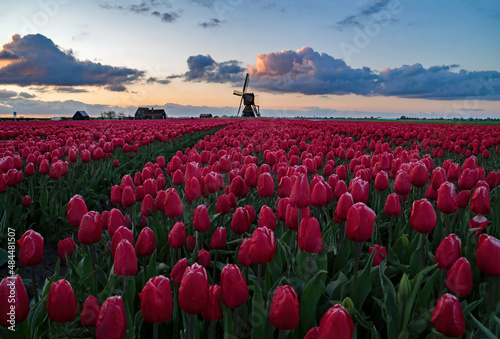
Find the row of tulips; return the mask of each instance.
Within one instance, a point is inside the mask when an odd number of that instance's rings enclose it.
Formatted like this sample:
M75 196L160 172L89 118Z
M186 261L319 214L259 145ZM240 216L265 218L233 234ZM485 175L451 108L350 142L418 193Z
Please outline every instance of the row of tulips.
M494 293L495 276L500 275L498 264L493 258L499 252L498 223L487 226L492 207L498 210L497 173L484 168L494 168L498 131L492 130L490 140L473 130L471 154L456 152L462 133L451 129L445 141L440 141L426 129L422 137L408 129L405 133L388 124L381 135L376 129L359 132L357 125L329 126L300 122L244 121L233 124L172 157L168 163L149 163L133 176L125 176L111 191L111 203L117 205L111 211L89 212L82 198L75 196L68 204L68 222L76 228L72 237L60 241L69 270L66 280L75 290L78 302L86 304L90 294L104 305L93 308L99 316L94 330L83 329L72 317L67 328L56 327L62 334L77 330L102 336L99 319L112 319L111 324L119 329L109 336L169 334L173 336L250 336L329 337L421 335L435 330L449 336L498 333L494 315L499 305ZM30 331L48 329L51 323L42 316L45 309L51 322L62 322L50 316L48 302L59 275L57 271L41 292L41 301L31 306L36 317L30 320ZM464 257L451 253L446 244L454 239L465 238ZM443 155L420 155L427 148ZM486 232L476 241L472 232ZM480 160L473 155L476 149L482 152ZM443 266L440 258L447 257L449 261ZM364 251L364 243L370 244L370 251ZM105 316L111 307L116 313ZM106 308L109 299L115 306ZM486 289L491 298L483 296Z

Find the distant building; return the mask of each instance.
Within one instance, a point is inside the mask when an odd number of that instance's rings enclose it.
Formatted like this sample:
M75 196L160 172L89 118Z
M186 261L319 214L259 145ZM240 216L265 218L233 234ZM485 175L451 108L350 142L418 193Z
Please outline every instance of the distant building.
M139 107L136 112L135 115L135 119L166 119L167 115L164 109L158 109L143 107Z
M74 120L89 120L89 116L88 115L85 111L78 111L74 114L73 119Z
M200 119L212 118L213 117L212 114L208 113L209 114L205 113L204 114L200 114Z

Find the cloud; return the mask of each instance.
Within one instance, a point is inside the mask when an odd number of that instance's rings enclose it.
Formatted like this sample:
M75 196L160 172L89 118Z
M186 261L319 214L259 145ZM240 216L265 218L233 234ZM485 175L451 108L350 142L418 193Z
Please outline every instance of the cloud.
M20 92L19 95L21 97L29 99L32 98L36 97L36 95L25 92Z
M339 31L342 31L347 28L357 27L361 27L368 24L372 24L376 23L384 25L398 21L393 18L392 12L398 12L399 4L399 0L369 0L364 4L356 14L347 16L341 20L337 21L336 24L331 27Z
M180 16L180 12L171 11L162 13L161 11L167 8L171 8L172 6L171 2L166 0L146 0L141 2L133 1L129 4L110 4L108 1L100 3L101 8L109 9L113 9L124 10L137 14L149 14L160 18L162 22L171 23L177 20Z
M35 85L68 86L104 86L111 91L124 90L125 86L143 77L144 71L123 67L116 67L88 61L77 60L71 51L67 52L62 50L51 40L41 34L21 36L17 34L12 36L11 41L3 45L2 54L16 55L19 60L0 68L0 84L11 84L23 86Z
M14 91L4 90L6 89L1 89L0 92L0 99L3 99L15 97L19 94L18 93Z
M69 87L57 87L59 88L55 88L55 91L62 93L87 93L88 91L89 90L79 88Z
M197 3L201 5L206 7L211 8L213 7L216 1L217 0L191 0L191 2Z
M255 66L247 65L248 69L241 67L242 63L235 60L217 63L210 55L190 56L187 61L189 70L181 76L187 81L220 83L231 82L241 82L246 72L250 74L252 88L274 93L298 93L306 95L344 95L351 94L367 96L387 96L439 100L467 100L471 99L500 101L500 71L468 71L461 69L456 64L436 66L425 68L419 63L393 68L387 68L377 73L368 67L352 68L341 59L337 59L325 53L318 53L310 47L304 47L296 51L291 50L257 55Z
M243 80L246 68L242 67L242 63L235 60L231 60L223 62L217 62L209 55L197 55L195 56L190 56L187 60L189 70L183 76L185 80L190 81L203 82L201 81L216 83L235 82L239 82Z
M171 23L177 20L180 16L180 14L175 12L166 12L162 14L156 11L152 13L152 15L160 17L162 22Z
M150 83L168 84L171 82L170 77L168 77L165 79L159 79L155 77L149 77L146 82L149 84Z
M222 21L216 18L212 18L207 22L203 22L199 24L199 26L205 28L205 29L210 28L219 27L222 22Z

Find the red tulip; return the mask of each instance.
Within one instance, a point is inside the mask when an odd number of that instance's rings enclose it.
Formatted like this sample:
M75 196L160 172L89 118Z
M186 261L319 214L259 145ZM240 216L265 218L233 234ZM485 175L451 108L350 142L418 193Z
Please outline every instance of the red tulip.
M299 303L298 298L294 290L291 286L287 285L285 286L279 286L276 290L273 296L270 309L270 324L281 330L293 330L299 325Z
M96 324L95 335L97 339L124 339L127 331L127 318L122 298L119 296L114 296L106 299L101 308L99 314L98 319Z
M141 300L141 314L144 320L150 323L159 323L168 321L172 317L173 311L173 303L170 283L169 279L161 275L152 278L147 282L139 296Z
M78 238L79 242L86 245L90 245L99 242L101 238L102 234L102 228L100 220L100 216L98 212L90 211L84 215L81 219L80 226L78 230Z
M209 289L209 297L208 302L206 306L203 310L201 314L204 319L210 321L214 321L219 320L223 318L223 314L221 305L219 300L221 287L218 285L212 285Z
M309 330L304 338L305 339L317 339L319 335L320 327L318 326L316 327L314 327Z
M486 215L490 214L491 204L489 195L489 191L485 186L480 186L473 190L472 197L470 203L470 209L473 214Z
M354 203L351 193L345 192L347 193L342 194L342 195L338 201L335 211L334 215L334 219L339 225L347 220L347 215L349 210Z
M122 200L122 191L120 187L121 186L116 185L111 187L111 195L110 199L112 204L117 204L115 205L121 204Z
M210 228L210 219L207 207L203 204L204 205L200 205L195 209L193 217L193 226L196 231L201 232L207 232Z
M346 309L339 304L337 304L329 309L322 317L320 321L320 327L318 337L318 339L342 338L352 338L354 330L354 325L350 316Z
M250 229L250 222L248 212L242 207L238 207L235 212L232 219L231 224L231 228L234 233L238 234L242 234L246 232Z
M180 286L178 298L179 304L182 310L189 314L194 314L201 313L208 303L209 295L209 287L207 274L205 268L195 262L191 267L185 269Z
M430 233L434 228L436 224L437 218L436 214L433 207L429 201L425 199L421 199L413 202L410 218L410 223L413 229L420 233Z
M410 181L413 186L417 187L421 187L425 186L429 178L429 172L426 166L421 162L417 162L412 164L414 165L411 167L410 176Z
M368 206L361 202L352 205L347 214L346 231L346 236L351 240L359 242L364 242L368 240L372 236L374 222L376 215Z
M500 276L500 262L498 259L500 256L500 240L494 237L485 234L481 234L478 241L478 248L476 254L476 262L477 266L482 273L486 275L495 276Z
M252 266L254 264L249 254L249 250L252 238L245 238L241 244L238 253L238 260L240 264L246 267Z
M116 251L114 257L114 273L118 276L125 277L130 276L134 276L137 272L137 259L134 247L127 239L122 239L116 248Z
M255 222L257 218L256 215L255 208L253 206L249 205L245 205L244 208L248 213L250 223L251 223Z
M222 302L228 307L232 309L242 306L247 301L249 294L248 288L246 283L240 270L237 265L233 264L227 264L223 269L221 273L221 281L220 283L221 289L220 293Z
M51 284L46 305L49 319L54 322L60 322L65 323L73 320L77 314L77 300L73 289L69 282L65 279L61 279Z
M266 205L263 205L260 211L259 216L258 226L260 227L264 227L265 226L274 231L276 228L276 223L277 219L273 212L271 208Z
M168 240L170 247L177 249L182 248L186 243L186 229L184 223L179 221L175 223L173 227L169 233Z
M342 195L347 192L347 187L346 183L342 180L338 180L336 184L334 190L334 198L335 200L339 200Z
M470 199L471 194L469 190L461 190L457 196L457 201L458 207L464 209L468 206Z
M401 196L396 193L391 193L393 194L388 195L384 206L384 213L388 216L399 216L401 212Z
M177 218L181 216L183 212L183 208L182 203L178 195L176 190L174 188L170 188L165 191L164 209L167 216L167 217L172 218Z
M476 215L471 219L469 223L470 229L477 229L474 234L474 236L477 236L483 232L486 227L488 223L488 219L481 215Z
M114 234L112 238L112 255L114 258L116 250L116 249L121 240L126 239L131 243L133 243L133 234L131 230L124 226L120 226L116 232Z
M261 197L269 197L273 195L274 193L274 181L270 173L266 172L264 172L259 176L257 189L258 187L258 195Z
M75 227L79 227L81 218L88 212L87 207L84 200L82 196L78 195L74 195L70 200L67 207L67 219L71 226Z
M137 254L142 257L152 255L156 247L155 235L151 229L147 227L143 228L138 237L135 246L135 250Z
M100 311L100 307L97 299L94 295L89 295L85 301L80 315L81 325L84 327L95 327L97 323L98 316Z
M305 252L314 253L320 253L322 250L322 239L320 226L318 221L314 217L309 219L303 219L300 224L298 232L298 245L300 250Z
M326 184L322 181L319 181L313 186L311 194L311 205L321 207L327 205L328 201L328 197L327 188Z
M375 180L374 187L379 191L385 191L389 186L389 178L387 172L383 171L379 171L381 172L378 172L375 178Z
M449 291L454 294L459 296L464 297L468 295L472 292L473 284L473 280L471 267L469 261L465 257L461 257L456 261L447 273L446 285Z
M431 185L436 192L439 188L447 179L446 170L441 167L437 167L432 171L431 178Z
M146 194L143 199L142 201L141 210L141 214L144 216L148 217L155 213L157 211L153 197L149 194Z
M311 193L307 176L305 175L299 175L293 184L290 196L290 202L292 206L299 209L303 209L309 206L311 199Z
M454 234L450 234L442 240L436 251L435 256L435 261L440 269L450 269L453 265L461 256L461 241L459 237Z
M264 226L265 227L260 227L255 230L252 235L251 242L249 246L248 254L253 264L266 264L274 258L276 248L276 244L274 232L270 229Z
M29 195L25 195L22 200L22 203L21 203L23 207L27 208L31 206L31 196Z
M282 198L289 197L291 193L292 187L292 183L291 179L287 176L285 176L281 178L278 186L278 196Z
M458 180L461 173L461 172L459 164L455 163L451 163L447 171L447 174L448 180L453 181L454 181Z
M350 182L349 187L349 192L351 193L354 203L361 202L365 203L365 205L368 201L369 195L369 183L360 178L355 178Z
M188 179L186 179L185 188L185 196L187 201L195 200L201 197L201 187L199 182L197 178L196 177L192 177Z
M19 260L23 266L35 266L41 263L43 257L44 247L44 240L42 236L38 233L32 230L26 231L18 242L20 246L19 255Z
M28 316L30 309L30 304L27 293L21 278L19 275L5 276L0 283L0 327L11 327L24 321Z
M185 269L189 266L187 258L182 258L176 263L171 272L170 277L174 283L175 285L179 285L181 282Z
M375 267L379 265L387 258L387 250L382 246L375 244L375 245L369 247L369 254L371 255L373 251L375 251L375 255L373 260L372 267Z
M203 248L199 251L197 259L197 263L206 268L209 266L211 259L210 253Z
M72 238L66 238L61 240L60 240L58 244L58 253L59 257L62 261L66 261L66 257L71 259L72 254L76 251L76 246Z
M222 249L225 247L226 243L226 228L224 227L220 227L216 228L212 236L210 245L212 249Z
M460 337L465 331L465 322L463 312L459 300L454 296L447 293L439 299L436 305L430 322L433 324L437 331L446 336L451 337Z
M124 217L120 210L114 208L110 211L109 216L108 225L107 229L109 234L111 238L120 226L126 226L126 222Z
M229 196L225 194L221 194L223 195L220 195L217 201L216 208L216 213L224 215L229 213L232 207L231 204Z
M411 185L410 178L408 174L408 173L403 170L399 170L396 175L394 186L394 188L396 193L402 196L408 195L411 191Z
M444 182L438 190L437 205L438 209L443 213L447 214L451 214L456 212L458 208L457 195L456 197L455 187L453 183L449 182Z
M124 207L130 207L134 205L136 201L134 191L132 187L131 186L127 186L123 188L122 193L122 198L121 202Z
M172 181L174 186L179 186L183 184L184 182L184 177L182 171L179 169L178 169L173 173L172 177Z

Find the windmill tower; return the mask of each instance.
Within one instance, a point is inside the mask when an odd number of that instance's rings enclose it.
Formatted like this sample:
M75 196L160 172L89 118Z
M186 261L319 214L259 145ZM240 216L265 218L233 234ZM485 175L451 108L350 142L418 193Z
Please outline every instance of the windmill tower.
M249 79L249 74L247 73L242 91L234 90L233 94L241 97L240 103L237 115L239 117L242 104L246 105L245 106L242 112L242 117L260 117L260 113L259 106L255 102L257 96L252 93L246 92L247 90Z

